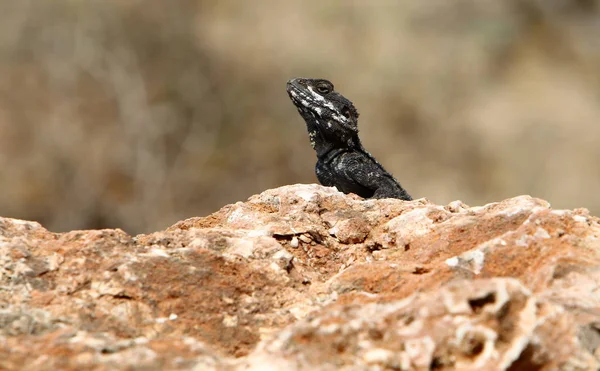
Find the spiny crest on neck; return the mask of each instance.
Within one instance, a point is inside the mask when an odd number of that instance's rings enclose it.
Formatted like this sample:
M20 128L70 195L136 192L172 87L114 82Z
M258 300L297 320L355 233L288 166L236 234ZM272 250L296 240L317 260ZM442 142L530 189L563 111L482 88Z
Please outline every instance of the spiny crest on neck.
M287 92L300 113L307 122L314 120L322 129L336 131L342 131L349 135L358 134L358 112L352 102L334 90L334 86L330 81L323 79L317 79L295 78L287 82Z

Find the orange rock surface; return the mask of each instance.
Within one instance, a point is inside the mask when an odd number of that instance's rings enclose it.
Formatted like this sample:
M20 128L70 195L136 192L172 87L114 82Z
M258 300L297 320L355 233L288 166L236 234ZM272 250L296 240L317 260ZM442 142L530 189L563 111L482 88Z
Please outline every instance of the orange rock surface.
M294 185L266 191L244 202L228 205L212 215L182 221L164 231L132 237L120 230L94 230L52 234L37 223L0 217L0 370L112 370L116 369L177 370L591 370L600 368L600 223L584 209L552 210L547 202L524 195L480 207L470 207L458 201L442 207L423 199L407 202L396 200L365 200L316 185Z

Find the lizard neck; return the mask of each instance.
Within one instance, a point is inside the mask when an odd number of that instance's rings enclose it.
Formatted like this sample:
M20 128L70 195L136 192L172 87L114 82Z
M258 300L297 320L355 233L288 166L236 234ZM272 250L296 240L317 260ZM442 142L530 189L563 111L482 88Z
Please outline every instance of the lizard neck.
M317 119L311 116L304 118L306 122L308 132L311 145L316 152L318 158L320 159L328 156L332 151L347 150L362 150L362 146L357 134L336 130L336 126L330 125L326 122L321 122Z

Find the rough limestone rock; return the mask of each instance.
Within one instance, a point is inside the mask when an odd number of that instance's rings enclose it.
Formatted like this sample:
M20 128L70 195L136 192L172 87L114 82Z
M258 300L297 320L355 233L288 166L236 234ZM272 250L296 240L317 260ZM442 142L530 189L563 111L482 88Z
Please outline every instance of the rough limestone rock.
M293 185L267 191L205 217L187 219L161 232L132 237L120 230L75 231L59 234L51 233L37 223L0 217L0 369L15 370L165 370L597 370L600 366L600 223L585 210L552 210L546 201L522 196L479 207L470 207L458 201L442 207L424 200L365 200L316 185Z

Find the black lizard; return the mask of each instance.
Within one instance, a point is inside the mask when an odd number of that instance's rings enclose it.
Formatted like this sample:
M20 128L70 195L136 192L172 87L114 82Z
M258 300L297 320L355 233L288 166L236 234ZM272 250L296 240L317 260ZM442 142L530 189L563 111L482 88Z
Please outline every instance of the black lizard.
M352 102L334 90L333 84L327 80L317 79L295 78L287 82L287 92L306 123L311 144L317 153L316 174L321 184L327 186L334 186L344 193L354 193L364 198L397 198L405 200L412 200L411 196L406 192L394 177L383 168L363 147L358 136L358 113Z

